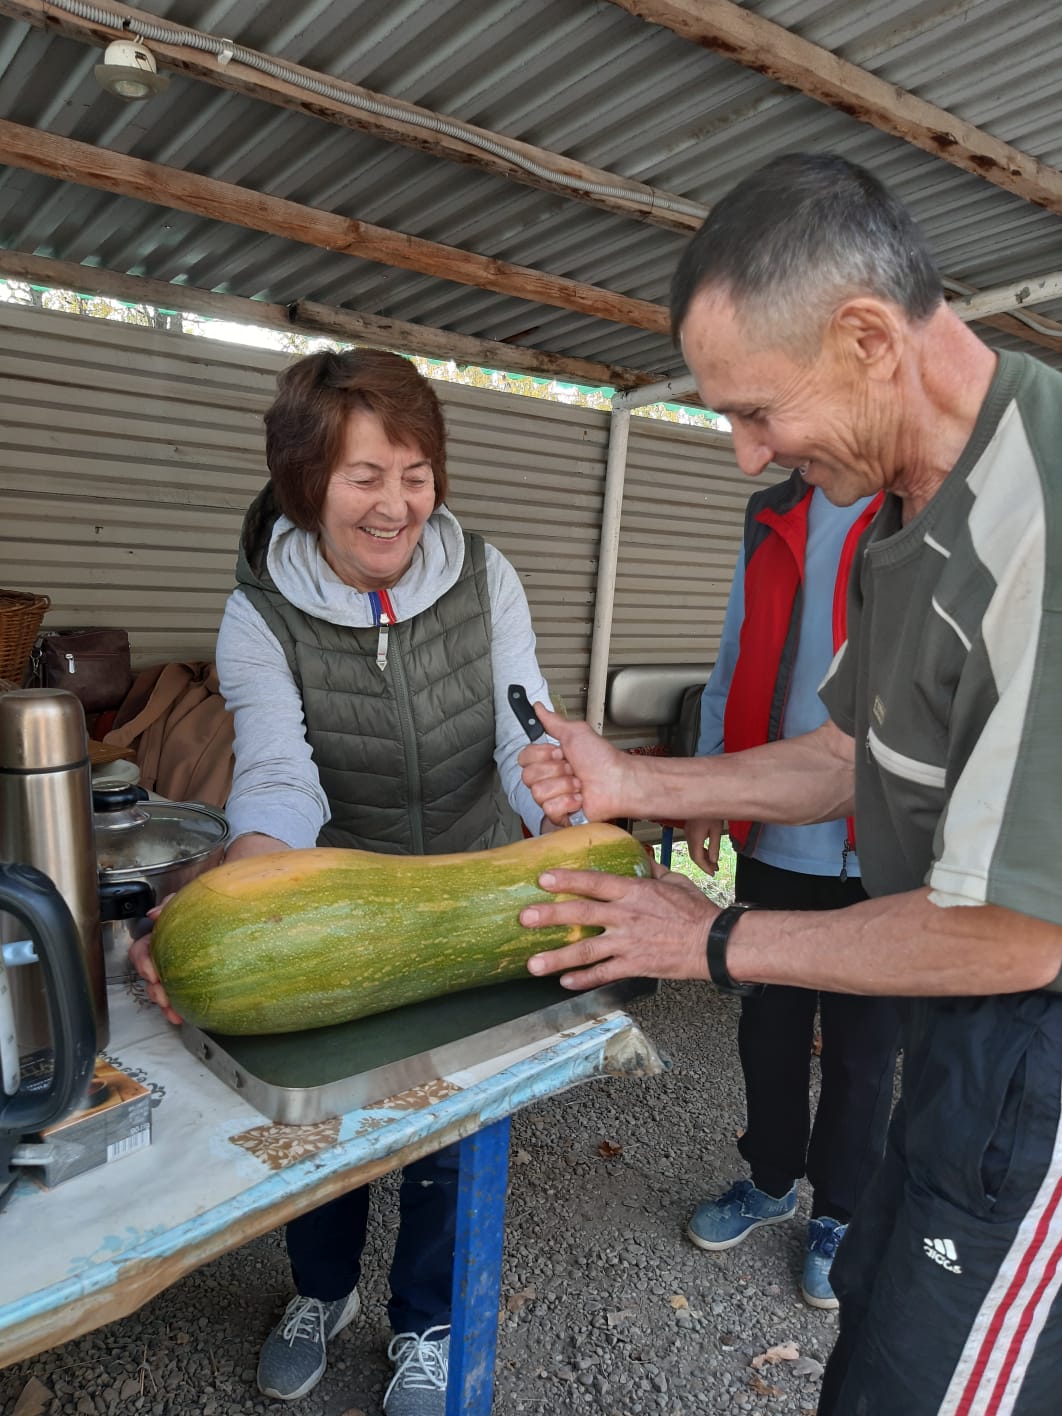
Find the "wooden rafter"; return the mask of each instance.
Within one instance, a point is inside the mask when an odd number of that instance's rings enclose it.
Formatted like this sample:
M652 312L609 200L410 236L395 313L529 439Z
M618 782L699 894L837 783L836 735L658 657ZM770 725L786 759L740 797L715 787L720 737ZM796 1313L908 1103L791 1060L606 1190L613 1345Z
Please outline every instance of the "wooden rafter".
M435 358L453 359L458 363L627 390L661 381L666 375L463 335L446 330L302 300L286 306L10 250L0 250L0 277L167 309L178 308L190 314L285 331L290 330ZM1062 350L1062 326L1041 317L1041 322L1057 336L1037 332L1012 316L1001 314L980 321L1056 353ZM686 400L700 406L697 398Z
M244 225L257 230L499 292L662 333L667 331L667 313L662 306L397 233L215 181L0 122L0 159L50 175ZM796 83L792 67L781 72L790 50L811 51L825 68L879 83L872 76L726 0L612 0L630 12L663 24L666 11L676 31L785 82ZM336 333L335 316L351 320L347 338L393 340L410 351L463 359L471 363L501 363L494 349L512 351L505 362L510 369L631 387L640 381L633 370L498 343L340 309L327 315L328 333ZM41 0L0 0L1 13L103 45L119 32L120 19L143 13L114 3L115 27L98 26L58 11ZM977 320L1057 353L1060 341L1002 313ZM280 93L257 92L232 65L229 83L221 66L212 74L196 74L254 97L297 108ZM543 150L516 143L529 154L594 180L613 176ZM690 231L699 225L701 216L656 210L643 215L647 222ZM460 142L426 146L437 156L457 161L473 160ZM377 135L425 148L398 124L392 133L375 128ZM194 71L193 61L177 63L179 46L160 46L152 41L152 51L173 50L171 67ZM334 122L347 121L315 99L308 110ZM1054 180L1049 196L1055 199L1062 177L1037 162L1034 167ZM234 193L241 215L222 215L227 193ZM980 133L981 138L1028 163L1033 161ZM721 28L714 44L706 37L709 17ZM571 190L568 195L606 206L597 197ZM526 180L504 164L494 170L518 180ZM785 52L776 57L768 41L777 39ZM973 170L993 181L991 173L977 165ZM692 15L702 28L691 34ZM191 49L201 65L211 62ZM81 154L94 157L86 167ZM680 11L689 22L679 25Z
M179 210L324 249L541 304L572 310L584 315L666 335L670 328L667 308L598 287L447 246L223 182L0 120L0 161L50 177Z
M1062 211L1062 174L949 112L919 98L729 0L611 0L617 6L902 139L1049 210ZM292 74L328 82L353 97L381 103L432 123L442 120L472 138L500 143L541 166L581 182L656 196L652 209L641 206L636 197L588 191L585 186L561 187L472 142L390 117L359 110L325 96L307 94L296 85L233 60L224 64L203 50L152 39L150 47L160 66L265 102L299 111L332 123L362 130L375 136L676 231L695 231L708 208L697 213L688 199L585 164L560 154L285 61ZM115 22L105 26L62 11L47 0L0 0L0 14L101 47L115 38L137 32L137 19L178 31L183 27L114 0L107 0ZM681 202L686 210L670 211L658 199Z
M610 0L621 9L799 91L862 122L894 136L1047 210L1062 214L1062 173L951 113L876 76L730 0Z
M698 227L703 217L695 212L669 210L665 203L677 202L689 208L686 199L533 145L371 90L284 60L284 65L293 75L319 81L322 77L353 100L368 100L408 114L411 120L426 119L428 125L442 121L458 131L457 135L349 105L330 97L309 93L294 82L262 72L235 59L223 64L203 50L152 39L149 47L160 68L171 70L261 101L300 112L331 123L360 130L380 138L612 211L677 231L690 232ZM0 13L90 44L105 46L113 40L137 32L137 18L158 26L170 27L164 19L110 0L116 22L104 26L62 11L42 0L0 0ZM543 168L575 180L576 186L562 185L482 146L484 141L500 145ZM610 192L586 190L590 185L614 189ZM651 196L651 204L638 199Z
M176 308L191 314L278 330L322 334L340 340L512 372L626 389L641 387L659 381L664 375L466 336L445 330L305 301L288 306L224 294L10 250L0 250L0 277L166 309Z
M975 323L987 325L1056 354L1062 353L1062 324L1053 321L1041 316L1037 316L1038 322L1045 328L1043 333L1011 315L1003 314L980 317ZM1048 331L1057 331L1053 338Z

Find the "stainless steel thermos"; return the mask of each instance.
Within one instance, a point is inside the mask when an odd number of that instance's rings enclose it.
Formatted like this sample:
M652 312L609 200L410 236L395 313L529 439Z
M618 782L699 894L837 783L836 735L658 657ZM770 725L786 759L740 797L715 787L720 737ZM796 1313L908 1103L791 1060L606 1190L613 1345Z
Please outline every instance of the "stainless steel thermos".
M96 1034L95 1051L105 1048L108 1040L107 1000L101 939L99 894L87 735L83 706L74 695L61 689L14 690L0 695L0 860L34 866L53 882L72 915L91 988ZM19 1053L24 1054L52 1046L48 1003L39 963L8 970ZM0 944L24 938L25 926L11 913L0 913Z

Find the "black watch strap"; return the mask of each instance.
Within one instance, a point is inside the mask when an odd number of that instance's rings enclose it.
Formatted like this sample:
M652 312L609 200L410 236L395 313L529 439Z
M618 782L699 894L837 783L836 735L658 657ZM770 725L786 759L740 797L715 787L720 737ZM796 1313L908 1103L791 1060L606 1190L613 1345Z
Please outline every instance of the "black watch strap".
M708 970L711 981L720 989L743 996L752 996L762 992L763 984L742 984L732 978L727 967L726 956L730 935L737 922L748 909L747 905L735 903L722 909L711 923L707 938L706 949Z

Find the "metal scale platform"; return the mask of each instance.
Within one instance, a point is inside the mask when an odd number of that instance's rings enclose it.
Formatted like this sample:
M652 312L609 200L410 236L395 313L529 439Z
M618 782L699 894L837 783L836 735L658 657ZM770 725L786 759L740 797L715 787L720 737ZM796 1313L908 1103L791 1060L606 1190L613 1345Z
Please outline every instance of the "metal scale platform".
M182 1042L207 1068L270 1120L284 1124L309 1124L345 1113L555 1035L576 1024L624 1007L630 999L653 992L657 985L652 980L629 980L581 993L566 991L554 980L528 978L466 990L343 1024L297 1033L237 1037L209 1034L183 1022Z

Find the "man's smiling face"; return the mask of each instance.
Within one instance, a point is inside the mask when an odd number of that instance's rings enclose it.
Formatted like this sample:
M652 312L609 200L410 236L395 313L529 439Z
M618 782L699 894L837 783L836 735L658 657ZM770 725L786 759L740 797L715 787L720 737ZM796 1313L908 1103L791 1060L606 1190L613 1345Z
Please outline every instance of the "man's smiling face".
M883 452L890 444L887 410L881 387L867 380L858 361L848 356L844 339L828 332L819 351L805 358L754 337L727 295L709 289L693 297L681 333L682 348L706 406L729 418L738 466L747 476L759 476L771 463L787 469L800 468L809 484L820 486L833 503L847 505L888 485L891 479Z

